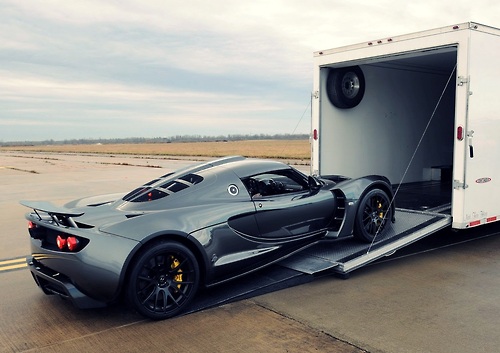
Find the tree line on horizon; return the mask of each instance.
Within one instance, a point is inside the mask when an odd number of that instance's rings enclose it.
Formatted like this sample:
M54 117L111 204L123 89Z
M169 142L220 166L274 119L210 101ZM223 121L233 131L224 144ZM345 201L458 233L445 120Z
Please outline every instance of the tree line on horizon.
M211 136L193 135L179 135L168 137L159 137L149 138L141 137L119 138L100 138L96 139L90 138L62 140L54 140L52 139L40 141L26 141L0 142L0 146L20 146L55 145L67 145L90 144L132 144L155 143L171 143L194 142L224 142L248 140L298 140L309 139L309 134L276 134L272 135L266 134L255 134L251 135L233 134L228 135Z

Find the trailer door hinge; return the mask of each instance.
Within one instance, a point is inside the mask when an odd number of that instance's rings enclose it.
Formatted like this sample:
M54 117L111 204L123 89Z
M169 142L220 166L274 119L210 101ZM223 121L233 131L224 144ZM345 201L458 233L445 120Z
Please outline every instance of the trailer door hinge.
M458 76L457 80L457 84L458 86L462 86L467 83L468 83L468 78L463 76Z
M313 92L312 93L312 97L316 99L320 98L319 97L319 91L317 90Z
M465 182L463 183L458 180L453 180L453 187L454 189L458 189L462 188L464 189L468 188L468 186Z

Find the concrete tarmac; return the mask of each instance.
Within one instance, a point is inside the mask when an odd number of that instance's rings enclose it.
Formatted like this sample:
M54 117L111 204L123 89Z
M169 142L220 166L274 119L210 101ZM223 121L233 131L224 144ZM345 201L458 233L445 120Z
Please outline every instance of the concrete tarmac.
M460 233L461 239L475 239L446 247L446 239L455 236L449 231L437 233L425 241L425 245L413 247L421 253L391 259L355 271L348 281L325 275L309 283L160 322L149 321L120 305L98 310L79 310L56 297L45 295L37 288L26 268L6 269L9 263L29 254L29 243L24 215L29 210L19 205L18 200L48 200L60 205L74 198L105 193L126 192L151 179L193 162L182 160L173 161L151 157L44 154L0 152L0 262L0 352L66 352L77 351L122 352L150 351L167 352L385 352L500 352L500 303L497 296L500 291L499 264L500 236L484 236L497 233L500 227L495 225L476 232Z

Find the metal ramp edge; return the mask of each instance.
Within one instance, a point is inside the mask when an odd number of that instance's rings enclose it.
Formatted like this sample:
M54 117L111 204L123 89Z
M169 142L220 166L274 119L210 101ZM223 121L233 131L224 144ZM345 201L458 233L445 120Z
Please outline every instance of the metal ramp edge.
M382 257L390 255L399 249L442 229L451 224L451 216L439 213L401 209L397 209L397 214L396 222L390 226L384 237L372 244L363 243L352 238L332 240L325 240L293 256L279 262L281 266L308 274L313 274L328 270L341 274L345 274Z

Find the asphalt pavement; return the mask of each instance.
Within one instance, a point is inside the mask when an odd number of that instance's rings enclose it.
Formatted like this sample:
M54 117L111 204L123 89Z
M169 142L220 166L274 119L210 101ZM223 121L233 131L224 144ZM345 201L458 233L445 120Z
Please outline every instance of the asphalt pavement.
M499 270L500 226L495 225L464 232L441 231L382 261L354 271L347 281L326 273L306 282L289 282L291 286L253 295L161 322L149 321L130 311L122 304L99 310L79 310L56 297L44 295L37 287L20 259L28 255L29 245L24 214L28 210L18 204L19 199L49 200L58 205L75 198L103 193L126 192L157 176L186 165L192 161L126 156L111 156L13 153L0 151L0 239L0 352L61 352L82 351L115 352L157 351L162 352L382 352L390 353L417 352L500 352L500 304L498 297L500 286ZM223 285L229 290L236 282Z

